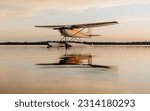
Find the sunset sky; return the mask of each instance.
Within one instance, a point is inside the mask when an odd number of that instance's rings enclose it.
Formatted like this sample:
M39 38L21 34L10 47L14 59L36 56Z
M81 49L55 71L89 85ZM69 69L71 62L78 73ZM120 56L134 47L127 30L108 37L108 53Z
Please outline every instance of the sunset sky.
M98 34L103 35L98 38L94 38L91 40L106 41L146 41L144 40L150 41L150 0L0 0L0 42L9 41L35 41L56 40L60 40L60 34L56 31L48 29L42 29L33 27L36 25L45 25L74 24L96 22L112 21L116 20L120 23L117 25L110 26L95 28L93 30L94 34Z

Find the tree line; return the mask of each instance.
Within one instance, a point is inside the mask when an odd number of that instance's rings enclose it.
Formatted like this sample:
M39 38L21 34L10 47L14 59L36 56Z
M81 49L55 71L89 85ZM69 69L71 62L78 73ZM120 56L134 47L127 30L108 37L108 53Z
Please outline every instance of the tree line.
M150 41L144 41L138 42L140 41L136 42L89 42L85 41L81 42L77 41L68 41L68 43L77 43L81 44L94 45L150 45ZM39 41L35 42L0 42L0 45L47 45L49 43L65 43L65 41L60 41L62 42L58 41Z

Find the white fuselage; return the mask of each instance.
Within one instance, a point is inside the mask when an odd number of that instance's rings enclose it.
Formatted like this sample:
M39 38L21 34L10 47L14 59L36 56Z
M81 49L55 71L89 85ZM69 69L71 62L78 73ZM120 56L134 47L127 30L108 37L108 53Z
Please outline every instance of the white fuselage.
M76 29L71 30L69 29L62 29L64 30L59 30L61 34L62 35L66 37L70 37L79 38L91 38L90 33L81 31Z

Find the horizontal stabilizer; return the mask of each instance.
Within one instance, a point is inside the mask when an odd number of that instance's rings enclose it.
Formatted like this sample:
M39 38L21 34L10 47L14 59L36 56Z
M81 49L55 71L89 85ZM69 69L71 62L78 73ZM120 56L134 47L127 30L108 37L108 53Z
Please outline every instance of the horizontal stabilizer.
M98 36L97 37L102 35L88 35L91 36L96 36L94 37Z

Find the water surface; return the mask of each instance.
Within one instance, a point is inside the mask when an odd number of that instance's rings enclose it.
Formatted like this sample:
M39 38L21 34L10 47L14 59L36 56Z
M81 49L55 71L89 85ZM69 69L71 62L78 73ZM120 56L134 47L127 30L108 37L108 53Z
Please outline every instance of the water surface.
M34 93L47 93L45 94L57 93L61 94L68 93L78 94L85 93L91 94L92 93L104 94L111 93L119 93L123 94L132 93L150 93L150 47L146 46L104 46L82 47L74 47L66 51L64 48L50 48L48 49L43 46L0 46L0 93L19 93L23 94ZM89 67L89 65L82 67L82 64L88 64L88 59L82 58L80 65L78 67L74 67L77 65L58 65L52 66L51 63L59 63L60 59L67 55L92 55L90 61L91 59L92 64L106 66L111 68L103 68ZM42 65L36 65L38 64L44 64ZM47 63L49 65L43 65Z

